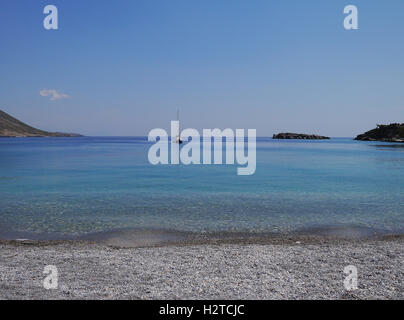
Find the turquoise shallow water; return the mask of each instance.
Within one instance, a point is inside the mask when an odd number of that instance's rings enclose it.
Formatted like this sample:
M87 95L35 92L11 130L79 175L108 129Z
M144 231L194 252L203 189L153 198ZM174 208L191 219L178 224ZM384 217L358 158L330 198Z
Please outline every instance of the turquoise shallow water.
M259 138L257 142L257 170L253 176L236 176L237 165L183 165L153 166L148 163L147 154L150 145L145 138L105 137L82 137L78 138L0 138L0 238L27 232L38 236L69 237L124 228L151 228L192 231L291 232L315 227L354 226L386 233L404 233L404 145L375 142L360 142L349 139L336 139L318 141L273 140L269 138Z

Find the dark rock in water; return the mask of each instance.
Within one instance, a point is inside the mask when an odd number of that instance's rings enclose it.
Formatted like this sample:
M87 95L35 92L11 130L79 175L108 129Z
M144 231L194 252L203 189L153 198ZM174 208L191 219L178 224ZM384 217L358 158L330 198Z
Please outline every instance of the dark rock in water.
M296 139L315 140L330 139L329 137L316 135L303 134L291 133L278 133L280 134L275 134L273 135L273 139Z
M81 135L67 133L49 132L37 129L30 126L18 120L6 113L0 110L0 137L77 137Z
M394 123L389 125L376 125L378 127L365 133L357 136L354 140L369 141L395 142L404 142L404 123L400 124L398 123Z

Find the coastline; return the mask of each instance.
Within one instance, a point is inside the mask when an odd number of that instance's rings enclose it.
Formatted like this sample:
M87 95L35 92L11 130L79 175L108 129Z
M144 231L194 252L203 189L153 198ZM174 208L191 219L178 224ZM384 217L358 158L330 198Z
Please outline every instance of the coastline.
M390 232L386 230L366 227L357 225L344 224L342 225L313 225L309 227L301 228L288 232L274 232L268 231L264 232L246 231L189 231L159 228L131 228L113 229L104 231L87 233L79 235L74 234L44 233L23 232L11 231L4 226L0 228L0 243L9 241L22 240L32 243L51 243L63 241L80 241L103 244L113 246L127 248L158 246L181 245L228 244L287 244L296 241L305 241L311 243L322 243L329 242L379 240L394 238L399 237L404 237L404 232Z
M90 246L120 249L134 249L155 248L178 247L217 246L224 246L228 245L243 246L255 245L259 246L274 245L278 246L299 245L316 245L314 246L329 245L359 244L398 242L404 242L404 234L384 234L362 237L340 236L333 236L301 234L275 234L265 233L261 234L233 233L192 233L168 231L161 231L153 236L150 234L156 232L149 230L136 231L136 232L131 231L107 232L102 238L98 235L94 236L78 237L75 239L44 239L38 240L26 238L6 239L0 239L0 245L10 245L24 247L26 246L39 248L51 246Z
M0 262L0 299L229 299L404 299L404 286L403 281L404 235L396 235L356 239L301 235L285 237L230 237L219 239L202 239L190 241L151 244L135 247L122 243L96 240L22 241L0 241L0 250L2 258ZM54 290L44 290L43 285L43 270L46 265L56 265L59 275L59 288ZM358 270L358 290L346 291L342 282L346 276L343 272L346 265L355 265Z

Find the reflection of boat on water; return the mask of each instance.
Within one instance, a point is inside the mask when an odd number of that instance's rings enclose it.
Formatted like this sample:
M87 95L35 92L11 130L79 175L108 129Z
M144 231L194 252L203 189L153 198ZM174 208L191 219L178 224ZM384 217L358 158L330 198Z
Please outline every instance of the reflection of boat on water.
M176 143L181 144L183 142L180 137L180 132L179 117L179 110L177 110L177 114L178 128L178 133L176 137Z

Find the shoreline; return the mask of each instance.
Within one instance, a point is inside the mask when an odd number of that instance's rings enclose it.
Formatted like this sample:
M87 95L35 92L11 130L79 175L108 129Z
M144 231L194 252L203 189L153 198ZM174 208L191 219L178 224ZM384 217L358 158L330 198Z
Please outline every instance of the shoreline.
M0 244L14 242L18 243L45 244L45 243L82 242L93 243L125 248L174 246L178 246L234 244L242 245L253 244L288 244L296 242L302 242L314 244L333 243L337 243L347 241L353 242L374 241L388 241L394 239L404 239L404 233L391 233L354 226L325 226L321 227L313 227L306 229L288 233L259 232L237 232L222 231L202 232L194 232L165 229L139 228L119 229L73 236L69 235L39 234L23 232L18 232L0 233Z
M336 245L349 243L350 244L383 243L385 242L404 241L404 234L398 234L380 235L369 237L362 237L358 238L348 237L341 237L293 234L294 235L255 235L229 234L225 236L221 235L214 237L210 234L196 237L165 239L158 237L133 239L129 238L123 238L107 237L103 239L60 239L42 240L22 238L12 239L0 239L0 245L30 246L39 247L58 245L78 245L101 246L120 249L155 248L174 247L215 246L235 245L240 246L259 245L263 246L268 245L275 245L279 246L299 244L300 245Z
M0 234L0 243L14 242L45 243L81 242L95 243L119 247L125 247L132 248L141 247L174 246L179 245L183 246L217 244L289 244L297 241L315 244L330 243L335 243L347 241L355 242L372 241L376 240L380 241L396 239L404 239L404 233L391 233L370 229L352 226L334 226L330 227L315 227L288 233L259 232L232 232L228 231L194 232L173 230L169 229L137 228L119 229L81 235L68 235L38 234L22 232L12 232Z

